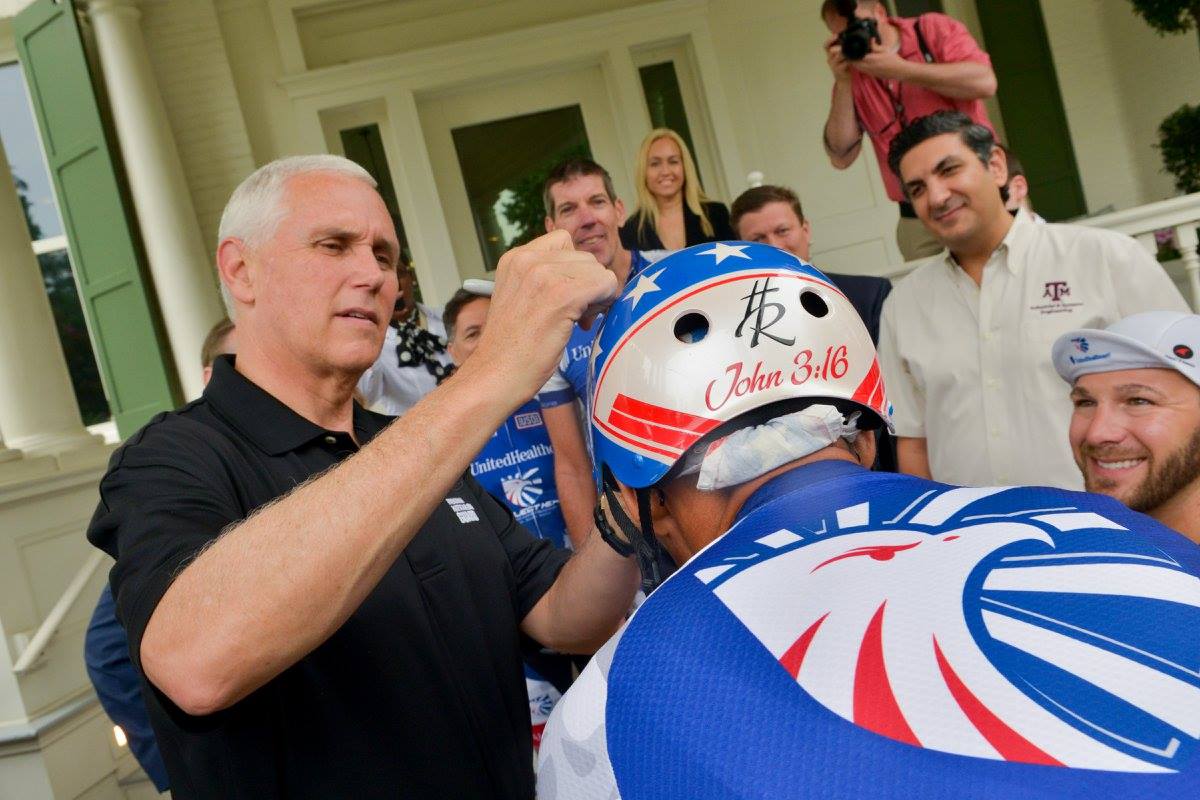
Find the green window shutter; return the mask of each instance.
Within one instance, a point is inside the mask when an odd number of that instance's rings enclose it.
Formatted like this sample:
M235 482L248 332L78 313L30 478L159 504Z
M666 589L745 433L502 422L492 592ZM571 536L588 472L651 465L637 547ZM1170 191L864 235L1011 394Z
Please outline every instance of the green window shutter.
M980 23L998 83L997 94L1009 147L1020 158L1027 172L1030 199L1035 210L1049 221L1059 221L1086 214L1087 209L1073 147L1039 0L977 0L976 5Z
M102 119L73 5L69 0L37 0L14 18L15 38L68 241L79 292L102 377L117 427L123 439L145 423L153 414L176 407L180 395L150 289L141 267L140 243L122 194L119 171Z

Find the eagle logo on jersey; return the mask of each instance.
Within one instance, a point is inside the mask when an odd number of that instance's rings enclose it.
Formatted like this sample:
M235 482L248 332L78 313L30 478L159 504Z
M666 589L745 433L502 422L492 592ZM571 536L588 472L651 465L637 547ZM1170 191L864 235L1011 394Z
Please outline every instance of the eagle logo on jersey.
M511 475L503 478L501 484L506 500L513 506L517 508L526 508L535 504L543 493L542 478L537 476L539 471L537 467L532 467L527 470L519 470Z
M805 692L830 711L863 728L906 744L960 755L1037 764L1126 772L1175 772L1200 738L1200 650L1160 631L1161 626L1200 623L1200 580L1157 549L1127 546L1135 534L1100 514L1071 507L971 515L970 505L1004 489L930 490L892 519L873 518L869 501L840 509L816 531L781 529L753 541L748 548L694 573L757 638Z

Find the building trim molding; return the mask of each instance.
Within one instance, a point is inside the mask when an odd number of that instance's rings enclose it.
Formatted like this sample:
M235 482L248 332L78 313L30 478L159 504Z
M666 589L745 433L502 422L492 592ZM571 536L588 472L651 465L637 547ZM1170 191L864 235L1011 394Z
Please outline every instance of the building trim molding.
M46 713L33 717L26 721L0 724L0 756L11 754L10 749L20 749L20 746L35 743L47 733L64 724L83 715L100 703L95 693L90 690L83 694Z
M483 77L502 77L565 62L599 63L607 51L618 44L643 45L692 34L705 21L707 4L704 0L665 0L659 2L511 31L346 64L310 70L282 78L278 83L291 99L341 96L345 105L345 92L357 93L368 86L396 88L397 82L421 94L471 83ZM281 41L281 50L294 50L300 44ZM498 62L506 65L503 74L497 71ZM531 41L538 43L536 49L529 46Z

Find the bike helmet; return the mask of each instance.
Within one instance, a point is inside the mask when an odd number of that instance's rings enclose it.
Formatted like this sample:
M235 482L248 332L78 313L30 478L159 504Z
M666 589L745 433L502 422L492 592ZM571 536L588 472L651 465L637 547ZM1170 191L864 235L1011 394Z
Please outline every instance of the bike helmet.
M589 375L589 422L593 454L606 483L612 477L633 489L644 490L659 482L689 453L741 427L757 424L820 400L840 408L847 417L859 410L858 425L863 428L891 427L890 414L875 348L864 324L852 304L827 277L811 265L776 247L742 242L716 242L689 247L656 262L630 281L608 312L593 345ZM648 549L656 548L640 491L639 509Z

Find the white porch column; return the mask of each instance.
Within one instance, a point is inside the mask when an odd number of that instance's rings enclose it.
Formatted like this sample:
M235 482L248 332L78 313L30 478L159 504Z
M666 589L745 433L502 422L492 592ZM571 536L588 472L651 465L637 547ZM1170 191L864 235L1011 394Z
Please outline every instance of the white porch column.
M139 24L141 14L134 0L92 0L89 8L121 150L158 299L180 382L189 400L199 396L203 388L198 352L209 329L223 314L214 270L210 265L185 177Z
M1189 222L1175 227L1175 234L1191 293L1191 304L1194 311L1200 309L1200 237L1198 237L1196 222Z
M88 433L83 425L42 278L5 153L0 143L0 429L9 446L38 454L57 455L69 450L98 446L103 440ZM0 463L13 458L13 451L7 450L0 440Z

